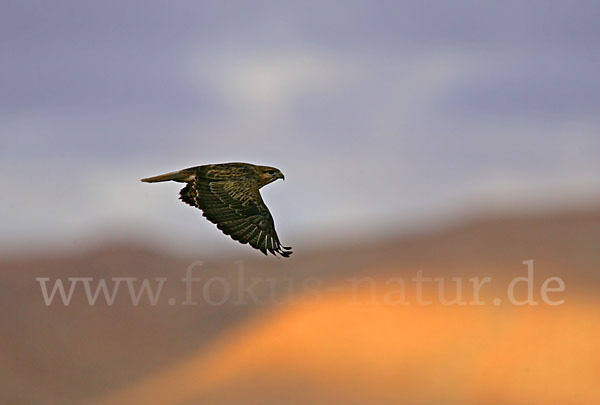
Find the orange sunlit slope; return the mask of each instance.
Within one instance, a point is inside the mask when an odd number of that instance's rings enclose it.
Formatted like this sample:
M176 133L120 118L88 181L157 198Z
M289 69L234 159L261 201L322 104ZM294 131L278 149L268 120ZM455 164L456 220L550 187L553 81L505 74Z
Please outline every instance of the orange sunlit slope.
M462 306L397 306L371 302L371 291L363 290L358 296L338 293L325 295L319 302L308 302L278 309L267 316L255 319L232 331L209 350L200 352L175 365L100 401L109 404L135 403L158 404L228 403L232 404L331 403L477 403L496 404L535 403L592 404L600 403L600 349L600 310L597 302L569 302L562 306L515 307L510 305ZM378 289L378 294L386 294L385 289Z

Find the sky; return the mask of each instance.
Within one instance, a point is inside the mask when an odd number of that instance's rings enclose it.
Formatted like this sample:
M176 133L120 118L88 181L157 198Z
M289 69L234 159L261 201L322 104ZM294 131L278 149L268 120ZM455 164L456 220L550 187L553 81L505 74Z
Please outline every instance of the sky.
M236 160L280 167L287 179L263 188L263 197L273 213L282 243L291 244L336 238L356 240L479 210L550 207L584 201L595 203L600 191L600 3L594 1L368 1L226 2L134 0L96 1L0 1L0 187L0 250L40 248L52 245L72 246L93 238L142 236L170 246L209 251L232 243L196 212L176 199L180 184L142 184L138 179L201 164Z

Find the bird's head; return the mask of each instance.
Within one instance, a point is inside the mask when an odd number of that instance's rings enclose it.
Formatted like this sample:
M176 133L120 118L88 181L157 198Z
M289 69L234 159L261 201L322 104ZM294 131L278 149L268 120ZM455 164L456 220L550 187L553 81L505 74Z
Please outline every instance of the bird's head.
M265 166L258 166L258 173L260 181L261 187L274 181L278 179L285 179L283 173L278 169L273 167Z

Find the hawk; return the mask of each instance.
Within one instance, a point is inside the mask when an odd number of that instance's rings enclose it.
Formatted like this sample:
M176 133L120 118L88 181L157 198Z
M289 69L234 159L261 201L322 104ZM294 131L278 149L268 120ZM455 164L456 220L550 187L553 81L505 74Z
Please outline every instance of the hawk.
M169 181L188 183L180 192L179 197L184 203L201 209L204 217L213 223L225 234L243 244L249 243L252 247L259 250L267 256L267 250L274 255L279 254L284 257L288 257L292 254L291 247L282 246L276 232L273 218L259 192L260 188L278 179L284 179L284 176L278 168L236 162L235 163L212 164L193 167L153 177L145 178L140 181L151 183Z

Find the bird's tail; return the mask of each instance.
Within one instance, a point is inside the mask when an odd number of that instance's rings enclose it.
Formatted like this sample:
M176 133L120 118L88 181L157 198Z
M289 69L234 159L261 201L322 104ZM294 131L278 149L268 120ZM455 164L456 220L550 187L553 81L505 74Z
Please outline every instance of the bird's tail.
M194 180L194 173L189 170L185 169L180 171L172 172L152 177L141 179L142 182L154 183L155 182L173 181L180 182L188 182Z

